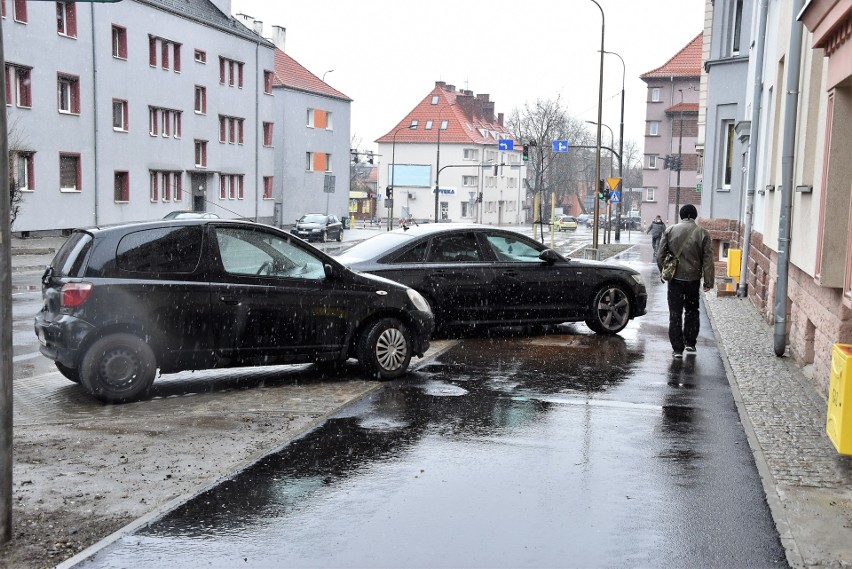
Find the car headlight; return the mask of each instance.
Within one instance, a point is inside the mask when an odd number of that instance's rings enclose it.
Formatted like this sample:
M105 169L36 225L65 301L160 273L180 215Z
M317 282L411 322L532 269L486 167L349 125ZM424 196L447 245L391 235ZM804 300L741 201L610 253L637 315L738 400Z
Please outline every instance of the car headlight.
M640 285L644 286L644 283L642 278L640 274L631 274L631 277Z
M428 302L420 293L413 289L408 288L407 293L409 298L415 307L419 310L424 312L431 313L432 311L430 306Z

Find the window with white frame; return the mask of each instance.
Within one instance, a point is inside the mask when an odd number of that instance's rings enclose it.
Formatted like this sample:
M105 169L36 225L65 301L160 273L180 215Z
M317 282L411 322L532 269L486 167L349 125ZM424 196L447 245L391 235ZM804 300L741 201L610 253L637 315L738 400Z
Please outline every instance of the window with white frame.
M651 101L654 102L660 102L661 100L661 88L657 87L653 87L655 88L651 88Z
M464 148L463 151L463 159L466 160L476 161L479 160L479 149Z
M496 188L497 186L497 178L492 176L486 176L484 177L485 187L488 188Z
M425 124L424 130L432 130L433 122L433 120L432 119L428 119Z
M242 62L220 56L219 59L220 69L220 85L227 85L230 87L234 87L243 88L244 68L244 63Z
M59 168L60 166L60 191L77 192L81 191L81 179L80 154L66 154L62 153L60 156Z
M129 172L125 171L114 171L114 201L118 203L125 203L129 202Z
M274 75L272 71L268 70L264 70L263 74L264 84L264 93L271 95L273 92L273 81Z
M195 166L199 168L207 168L207 140L195 140L194 144Z
M244 118L221 115L219 117L219 142L231 144L244 144Z
M206 52L203 50L199 49L195 49L194 52L194 58L195 62L203 64L206 64Z
M742 24L743 0L737 0L734 4L734 12L733 17L731 20L732 26L730 36L731 36L730 55L737 55L740 53L741 33Z
M733 173L734 150L735 134L735 127L733 121L723 121L721 131L725 137L723 142L722 155L723 159L722 164L722 188L727 189L731 188Z
M156 67L159 65L162 69L167 70L173 69L174 72L180 73L181 69L181 59L180 54L181 44L174 41L163 38L157 36L149 35L149 66Z
M468 187L473 187L478 186L478 176L464 175L462 179L463 186Z
M433 95L431 99L431 105L437 105L439 102L439 96L437 95Z
M123 26L112 25L112 54L114 58L123 59L127 59L127 33L126 28L122 27Z
M645 190L645 201L649 202L653 202L656 201L655 198L655 192L656 188L654 187L646 187Z
M410 130L416 130L419 124L419 120L417 119L413 119L410 124L409 127Z
M649 136L659 136L659 129L660 121L649 121L648 126L648 132Z
M197 114L206 114L206 87L201 85L196 85L194 89L194 112Z
M244 175L240 174L220 174L220 199L236 199L240 200L244 199Z
M495 150L487 150L485 153L485 160L493 163L496 164L498 163L498 152Z
M74 2L56 1L57 33L64 36L76 38L77 34L76 17L76 6Z
M273 199L273 176L263 176L263 199Z
M173 201L178 202L182 201L182 175L181 171L149 170L149 198L151 202L169 202Z
M656 169L657 167L657 161L658 155L652 154L648 156L648 168L651 169Z
M11 176L11 180L17 187L20 191L32 191L35 189L34 152L19 152L13 152L11 164L12 168Z
M177 139L181 138L182 128L182 112L177 110L158 107L149 106L149 134L152 136L161 136L165 138L173 138Z
M114 131L124 132L128 132L129 128L128 121L129 114L128 113L128 101L125 100L113 99L112 109L113 117L113 127Z
M18 108L31 108L32 104L31 75L32 68L8 63L5 65L6 79L6 104L10 105L14 103Z
M439 130L446 130L448 127L448 121L447 119L443 119L440 124Z
M719 247L719 261L727 261L729 256L730 242L722 241Z
M80 93L79 78L71 75L59 74L57 80L58 109L60 113L67 114L80 114Z
M263 146L268 147L273 147L273 131L274 123L270 122L262 122L263 136Z
M472 218L473 216L474 209L469 201L462 201L461 204L461 218Z

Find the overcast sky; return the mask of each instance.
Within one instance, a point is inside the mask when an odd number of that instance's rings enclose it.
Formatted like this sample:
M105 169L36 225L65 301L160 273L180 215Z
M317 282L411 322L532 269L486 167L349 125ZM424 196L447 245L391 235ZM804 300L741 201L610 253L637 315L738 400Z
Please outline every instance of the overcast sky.
M270 38L273 24L287 28L285 51L318 77L353 99L351 132L362 148L375 149L374 140L385 134L430 92L437 79L478 94L487 93L496 104L495 112L509 116L513 110L538 99L560 99L571 115L584 120L597 120L601 13L591 0L490 0L484 3L459 0L402 1L398 0L327 1L319 4L310 1L232 0L232 14L244 13L264 23L264 36ZM626 65L625 139L643 144L646 85L638 76L662 65L703 30L704 0L598 0L605 14L605 50L619 53ZM623 66L617 56L605 56L602 122L611 128L618 140ZM609 130L603 128L603 144L609 144Z

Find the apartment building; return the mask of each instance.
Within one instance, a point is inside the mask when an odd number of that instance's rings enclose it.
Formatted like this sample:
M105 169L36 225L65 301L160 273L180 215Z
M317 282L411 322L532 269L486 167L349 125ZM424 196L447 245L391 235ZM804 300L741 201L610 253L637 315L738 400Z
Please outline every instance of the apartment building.
M12 173L24 196L21 210L12 230L21 233L62 230L75 227L162 218L170 211L180 209L208 210L222 217L272 221L274 200L267 187L274 184L275 147L265 143L265 125L275 123L274 87L274 45L229 15L230 2L226 0L125 0L119 3L29 2L18 0L2 0L2 19L6 64L6 92Z
M512 135L503 124L503 113L495 114L495 104L487 94L475 94L469 90L459 90L443 81L436 81L434 88L393 128L377 140L379 157L386 162L379 167L378 217L436 219L446 221L465 221L489 224L520 223L525 221L522 206L527 196L522 184L527 171ZM393 208L386 208L386 189L393 185ZM500 150L499 140L512 140L514 150Z

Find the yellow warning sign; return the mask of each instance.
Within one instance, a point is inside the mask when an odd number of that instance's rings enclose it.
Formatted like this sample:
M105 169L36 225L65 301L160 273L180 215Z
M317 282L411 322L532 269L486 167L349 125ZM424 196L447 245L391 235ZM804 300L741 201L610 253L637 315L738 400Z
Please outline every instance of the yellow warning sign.
M615 191L620 183L621 182L621 178L614 177L616 178L607 178L607 183L611 190Z

